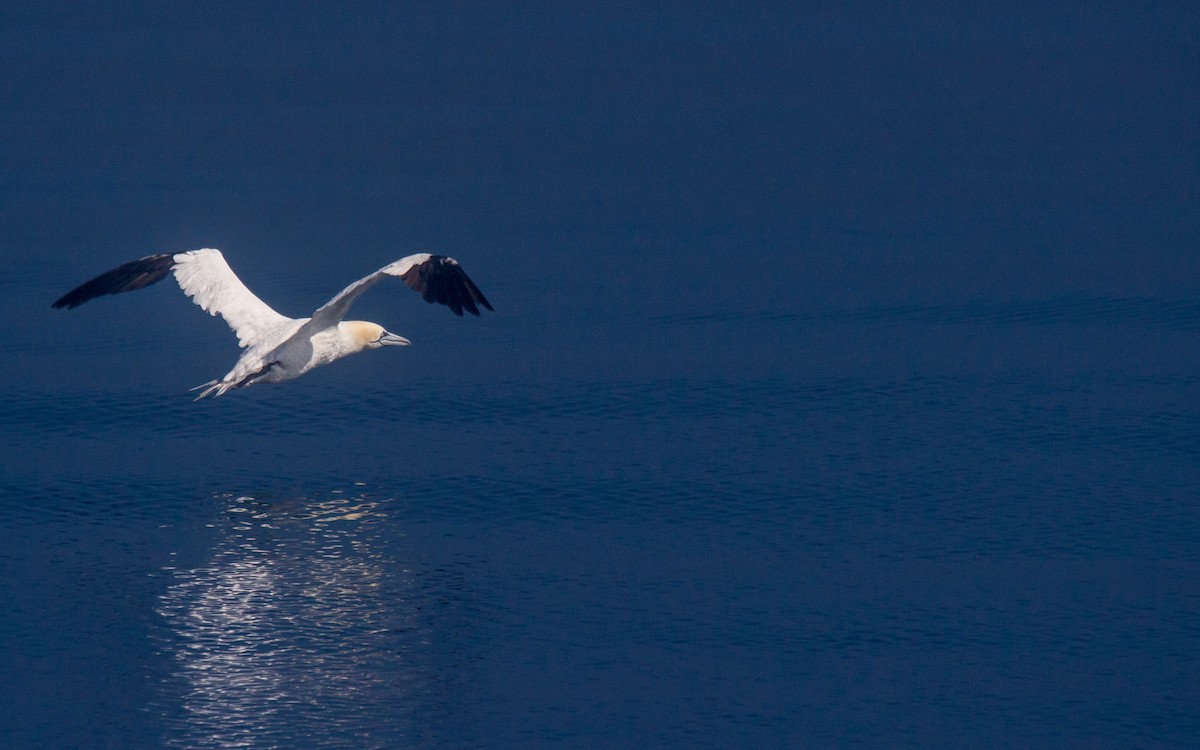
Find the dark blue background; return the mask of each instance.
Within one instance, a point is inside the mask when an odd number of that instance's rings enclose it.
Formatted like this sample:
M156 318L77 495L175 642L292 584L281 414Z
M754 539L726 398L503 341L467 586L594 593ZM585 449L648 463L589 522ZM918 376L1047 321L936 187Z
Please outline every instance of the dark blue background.
M3 583L0 737L6 746L202 745L215 722L288 746L829 746L1183 746L1197 742L1200 386L1200 13L1172 4L797 7L706 4L399 4L211 6L175 3L9 7L0 10L0 276ZM226 372L237 355L230 334L167 284L64 314L48 304L78 282L136 256L218 246L248 285L284 314L304 316L348 282L412 251L456 256L496 306L496 314L462 321L394 286L366 295L354 312L414 340L411 350L371 353L285 384L191 405L185 389ZM278 577L251 630L196 630L186 615L244 584L264 548ZM213 694L190 682L187 654L225 655L261 641L281 644ZM320 600L344 642L307 619L308 591L361 566L379 586ZM366 497L378 522L325 535L328 493ZM281 679L281 713L262 712L261 675ZM342 679L364 690L364 703L327 703Z

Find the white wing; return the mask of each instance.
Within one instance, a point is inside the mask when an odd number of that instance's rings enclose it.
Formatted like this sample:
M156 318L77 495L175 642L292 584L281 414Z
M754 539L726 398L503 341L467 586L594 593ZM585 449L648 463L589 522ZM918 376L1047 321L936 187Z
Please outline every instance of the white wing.
M217 249L203 249L183 253L151 255L125 264L92 279L69 292L54 303L54 307L74 308L96 297L140 289L158 282L173 270L180 287L198 305L212 315L221 315L238 337L240 347L255 345L266 334L291 320L275 311L251 292L234 273Z
M310 326L330 326L342 320L354 302L365 292L385 277L390 276L401 278L409 287L420 293L427 302L445 304L457 315L462 315L464 309L478 317L480 305L489 310L494 309L455 259L444 256L421 253L402 258L351 284L313 313Z
M173 273L180 287L196 304L212 315L220 315L238 336L240 346L244 348L252 345L263 339L264 335L291 320L277 312L251 292L230 268L220 251L215 249L202 249L173 255Z

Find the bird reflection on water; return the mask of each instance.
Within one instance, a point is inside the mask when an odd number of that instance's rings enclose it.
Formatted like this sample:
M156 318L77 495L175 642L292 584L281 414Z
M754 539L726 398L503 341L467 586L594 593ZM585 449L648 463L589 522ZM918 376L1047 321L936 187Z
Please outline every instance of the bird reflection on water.
M168 626L165 648L177 664L174 689L180 691L176 726L167 734L176 745L190 747L269 747L279 738L306 736L326 746L393 747L405 744L413 708L430 686L429 628L420 623L412 572L384 554L378 535L385 515L377 503L359 494L333 493L324 497L275 500L228 496L225 517L227 524L208 564L197 569L172 571L175 581L163 595L159 611ZM362 723L375 707L376 724Z

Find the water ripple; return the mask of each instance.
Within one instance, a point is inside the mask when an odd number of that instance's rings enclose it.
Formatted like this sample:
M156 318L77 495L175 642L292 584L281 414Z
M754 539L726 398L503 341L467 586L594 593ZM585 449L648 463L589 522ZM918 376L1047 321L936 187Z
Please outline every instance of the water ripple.
M655 321L663 324L704 325L745 322L804 323L852 322L904 325L914 323L957 325L962 324L1048 325L1067 324L1118 324L1165 330L1190 331L1200 329L1200 302L1190 299L1173 299L1109 296L1075 296L1040 300L915 303L887 305L868 305L844 308L771 309L680 313L659 317Z
M806 528L819 546L831 539L870 536L884 523L898 529L915 518L940 519L951 532L936 539L890 532L892 552L924 555L972 548L1085 551L1088 544L1117 549L1180 550L1181 531L1171 529L1173 500L1194 489L1200 430L1194 399L1200 379L1093 375L1056 382L1017 373L991 377L664 379L640 382L539 384L501 381L469 392L427 381L399 393L384 388L251 390L207 404L148 394L50 394L0 406L29 442L8 481L6 502L31 519L67 514L143 515L170 520L196 483L268 488L337 486L351 480L370 482L406 518L489 522L654 519L667 523L722 524L734 529ZM109 468L46 477L44 444L71 450L73 463L148 460L129 478Z

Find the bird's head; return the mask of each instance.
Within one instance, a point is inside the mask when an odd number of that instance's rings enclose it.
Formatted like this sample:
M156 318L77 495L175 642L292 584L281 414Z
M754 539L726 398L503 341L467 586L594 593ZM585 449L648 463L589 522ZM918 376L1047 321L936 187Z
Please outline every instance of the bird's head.
M346 331L361 345L362 349L375 349L387 346L396 346L407 345L411 343L408 339L388 332L380 325L364 321L344 321L339 325Z

